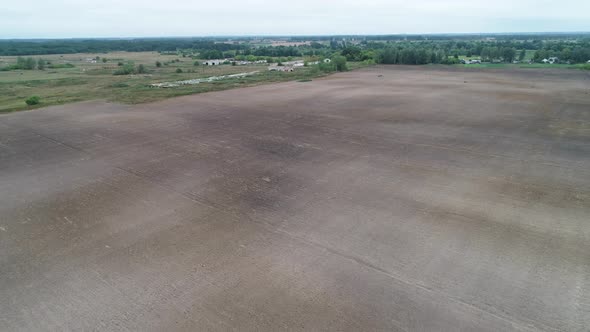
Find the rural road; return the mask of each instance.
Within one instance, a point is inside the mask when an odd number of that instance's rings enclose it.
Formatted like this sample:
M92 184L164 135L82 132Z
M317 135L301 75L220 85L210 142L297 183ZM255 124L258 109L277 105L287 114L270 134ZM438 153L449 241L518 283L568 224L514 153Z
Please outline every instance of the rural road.
M203 331L207 330L466 331L588 331L590 325L590 81L588 73L571 70L478 70L391 66L359 70L308 82L292 82L175 98L151 104L131 105L89 102L0 115L0 331L68 330Z

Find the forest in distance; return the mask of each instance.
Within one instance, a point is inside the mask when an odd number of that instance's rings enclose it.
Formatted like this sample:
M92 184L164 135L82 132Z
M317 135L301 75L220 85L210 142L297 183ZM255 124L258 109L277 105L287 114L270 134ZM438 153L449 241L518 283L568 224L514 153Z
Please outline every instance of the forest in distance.
M459 64L462 60L477 58L484 62L497 63L527 62L532 63L539 63L548 58L558 58L557 63L568 64L580 64L590 62L590 34L586 33L572 34L557 33L553 34L541 34L429 35L353 36L266 37L215 37L169 38L105 39L59 39L37 40L0 40L0 56L37 55L85 53L105 53L117 51L174 53L182 56L203 59L218 59L229 58L241 60L247 57L330 57L337 53L346 57L348 61L364 61L370 63L419 65L424 64Z

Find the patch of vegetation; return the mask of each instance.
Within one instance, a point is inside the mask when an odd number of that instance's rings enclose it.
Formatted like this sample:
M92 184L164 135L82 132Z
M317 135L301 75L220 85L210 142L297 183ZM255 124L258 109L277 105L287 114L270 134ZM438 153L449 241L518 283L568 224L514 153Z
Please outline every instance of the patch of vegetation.
M135 71L135 67L133 62L129 62L121 66L121 68L117 70L112 74L114 75L129 75L134 73Z
M348 71L347 63L347 59L343 56L337 55L338 56L333 56L331 60L329 61L320 61L320 63L316 66L318 67L320 71L327 73L338 71L340 72L347 71Z
M121 82L116 82L118 83L114 83L110 85L110 87L117 88L124 88L129 87L129 84Z
M37 105L40 103L40 99L41 100L39 96L31 96L25 100L25 103L30 106Z
M65 63L63 64L51 64L47 66L48 68L55 69L72 68L73 68L76 66L70 63Z
M124 75L139 74L143 74L147 73L147 69L145 65L141 64L136 67L132 61L129 61L129 62L123 65L112 74L115 75Z
M37 68L40 70L45 70L46 65L46 61L43 59L41 58L37 60Z

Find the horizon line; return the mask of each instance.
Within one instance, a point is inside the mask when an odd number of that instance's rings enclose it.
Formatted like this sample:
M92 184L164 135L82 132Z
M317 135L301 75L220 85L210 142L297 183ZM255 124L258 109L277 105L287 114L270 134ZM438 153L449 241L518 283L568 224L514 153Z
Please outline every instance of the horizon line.
M230 34L216 35L194 35L146 36L125 36L119 37L111 36L89 37L0 37L0 40L60 40L117 39L170 39L193 38L259 38L261 37L266 38L271 37L275 38L282 37L368 37L391 36L451 36L474 35L505 35L503 36L518 35L567 34L590 34L590 31L551 31L519 32L516 31L512 32L452 32L430 33L394 33L372 34L303 34L299 35L295 34L256 34L234 35Z

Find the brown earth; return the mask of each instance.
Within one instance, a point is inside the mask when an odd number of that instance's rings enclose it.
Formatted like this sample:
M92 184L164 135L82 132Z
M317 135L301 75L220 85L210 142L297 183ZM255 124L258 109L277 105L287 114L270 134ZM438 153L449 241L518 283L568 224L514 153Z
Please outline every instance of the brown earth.
M477 331L542 330L583 331L590 326L590 86L589 74L571 70L475 70L428 67L375 67L305 83L295 82L183 97L150 104L131 106L89 102L0 116L0 330L324 330Z

